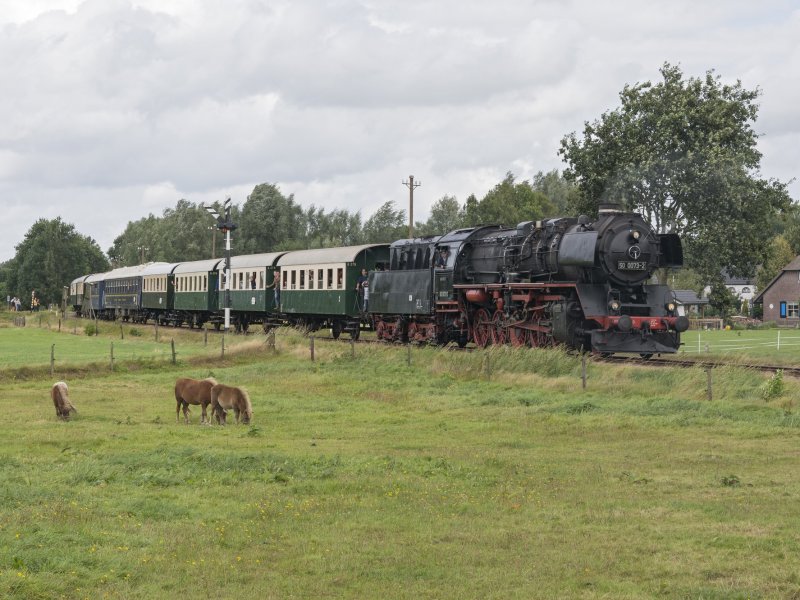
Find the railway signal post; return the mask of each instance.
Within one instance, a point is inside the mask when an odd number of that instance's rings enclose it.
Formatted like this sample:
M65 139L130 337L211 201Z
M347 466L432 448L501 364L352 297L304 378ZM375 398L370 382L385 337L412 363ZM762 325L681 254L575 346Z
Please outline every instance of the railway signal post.
M231 221L230 213L231 205L231 198L227 198L223 204L224 216L220 215L213 207L203 206L217 221L217 228L225 233L225 263L224 316L224 330L228 331L230 327L230 307L231 303L230 298L231 274L230 270L231 258L231 232L237 228L237 225Z

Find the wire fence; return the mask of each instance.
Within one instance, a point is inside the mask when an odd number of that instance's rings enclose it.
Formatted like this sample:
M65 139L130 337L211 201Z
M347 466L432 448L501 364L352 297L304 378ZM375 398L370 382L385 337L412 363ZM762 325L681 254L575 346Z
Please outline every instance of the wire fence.
M777 329L771 336L745 337L747 334L729 339L720 339L720 335L704 336L698 333L697 340L686 341L684 336L685 343L680 352L689 354L693 353L726 352L756 350L777 351L786 350L800 345L800 333L787 333Z

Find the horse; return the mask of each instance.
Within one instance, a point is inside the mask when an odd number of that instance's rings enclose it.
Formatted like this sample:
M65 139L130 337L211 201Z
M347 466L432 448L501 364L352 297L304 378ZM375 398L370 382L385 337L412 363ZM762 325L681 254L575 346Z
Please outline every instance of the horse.
M57 417L63 420L69 420L71 411L77 413L77 409L72 405L68 395L68 387L66 383L62 381L59 381L54 384L51 389L51 398L56 410Z
M180 378L176 380L175 387L175 396L177 404L176 409L176 422L179 422L181 408L183 408L185 423L189 424L189 404L200 405L202 409L201 424L209 421L207 414L207 407L211 402L211 390L218 382L214 379L210 377L201 380L197 380L189 378Z
M218 424L225 425L227 416L226 409L233 409L236 417L237 425L240 421L240 416L242 424L249 424L252 418L252 407L250 399L246 391L240 388L221 384L216 384L211 389L211 394L212 414L216 416Z

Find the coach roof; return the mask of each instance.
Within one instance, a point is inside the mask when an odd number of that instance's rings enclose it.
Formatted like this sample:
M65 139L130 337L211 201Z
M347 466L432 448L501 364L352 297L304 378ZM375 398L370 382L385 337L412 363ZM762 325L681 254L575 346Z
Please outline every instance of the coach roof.
M200 272L204 273L218 270L216 269L224 267L224 259L212 259L208 260L204 260L181 263L178 263L173 270L173 274L196 273Z
M365 245L333 248L325 249L315 249L289 252L279 259L277 266L282 267L286 266L318 264L355 262L361 253L374 249L383 248L387 248L389 244L369 244Z
M242 268L265 267L270 267L274 265L277 259L287 252L274 252L272 253L267 253L248 255L231 256L231 268ZM220 265L220 269L224 267L224 265Z
M145 265L140 274L143 276L166 275L170 274L176 265L178 263L153 262Z

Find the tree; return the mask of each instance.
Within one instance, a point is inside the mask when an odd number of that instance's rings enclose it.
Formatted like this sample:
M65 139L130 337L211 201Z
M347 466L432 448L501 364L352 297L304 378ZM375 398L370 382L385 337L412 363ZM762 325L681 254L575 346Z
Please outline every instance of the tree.
M787 208L790 202L785 183L758 178L761 153L756 149L757 135L753 128L757 115L759 90L745 90L739 81L732 85L723 84L711 70L704 77L685 80L679 67L665 63L660 70L663 80L655 85L649 82L624 87L620 95L621 106L586 125L581 139L573 132L562 139L559 153L569 165L564 174L567 179L576 183L580 191L575 203L578 210L593 214L602 201L619 201L628 209L641 212L659 232L674 232L682 235L688 263L705 277L715 279L724 267L733 275L751 276L760 260L770 234L769 221L774 214Z
M61 302L63 288L80 275L108 271L109 263L96 242L92 238L79 234L71 224L64 223L60 217L52 220L40 219L34 223L16 249L15 257L6 264L7 286L9 294L16 295L22 299L30 298L31 292L35 290L42 305Z
M237 254L259 253L301 248L305 247L306 222L303 210L294 200L293 194L286 197L275 184L262 183L255 186L242 207L238 233Z
M390 243L398 239L407 237L408 231L405 224L405 211L395 209L394 201L388 201L381 206L364 224L363 231L363 239L364 243Z
M532 187L535 191L543 193L553 206L553 214L544 215L548 217L569 215L573 206L577 205L580 193L576 185L561 175L556 168L546 173L539 171L534 177L532 183Z
M464 212L456 197L445 195L434 203L431 208L430 215L426 222L415 224L415 230L416 234L421 236L432 235L440 235L452 231L461 227L464 219Z
M776 236L771 241L766 252L764 261L757 272L756 279L756 285L759 292L763 291L773 278L779 274L783 268L791 262L796 256L786 239L782 236Z
M529 181L515 182L515 176L509 171L503 180L491 190L478 202L468 200L465 211L465 219L468 225L499 224L514 226L521 222L541 219L547 214L553 214L555 210L554 206L542 192L534 190Z

